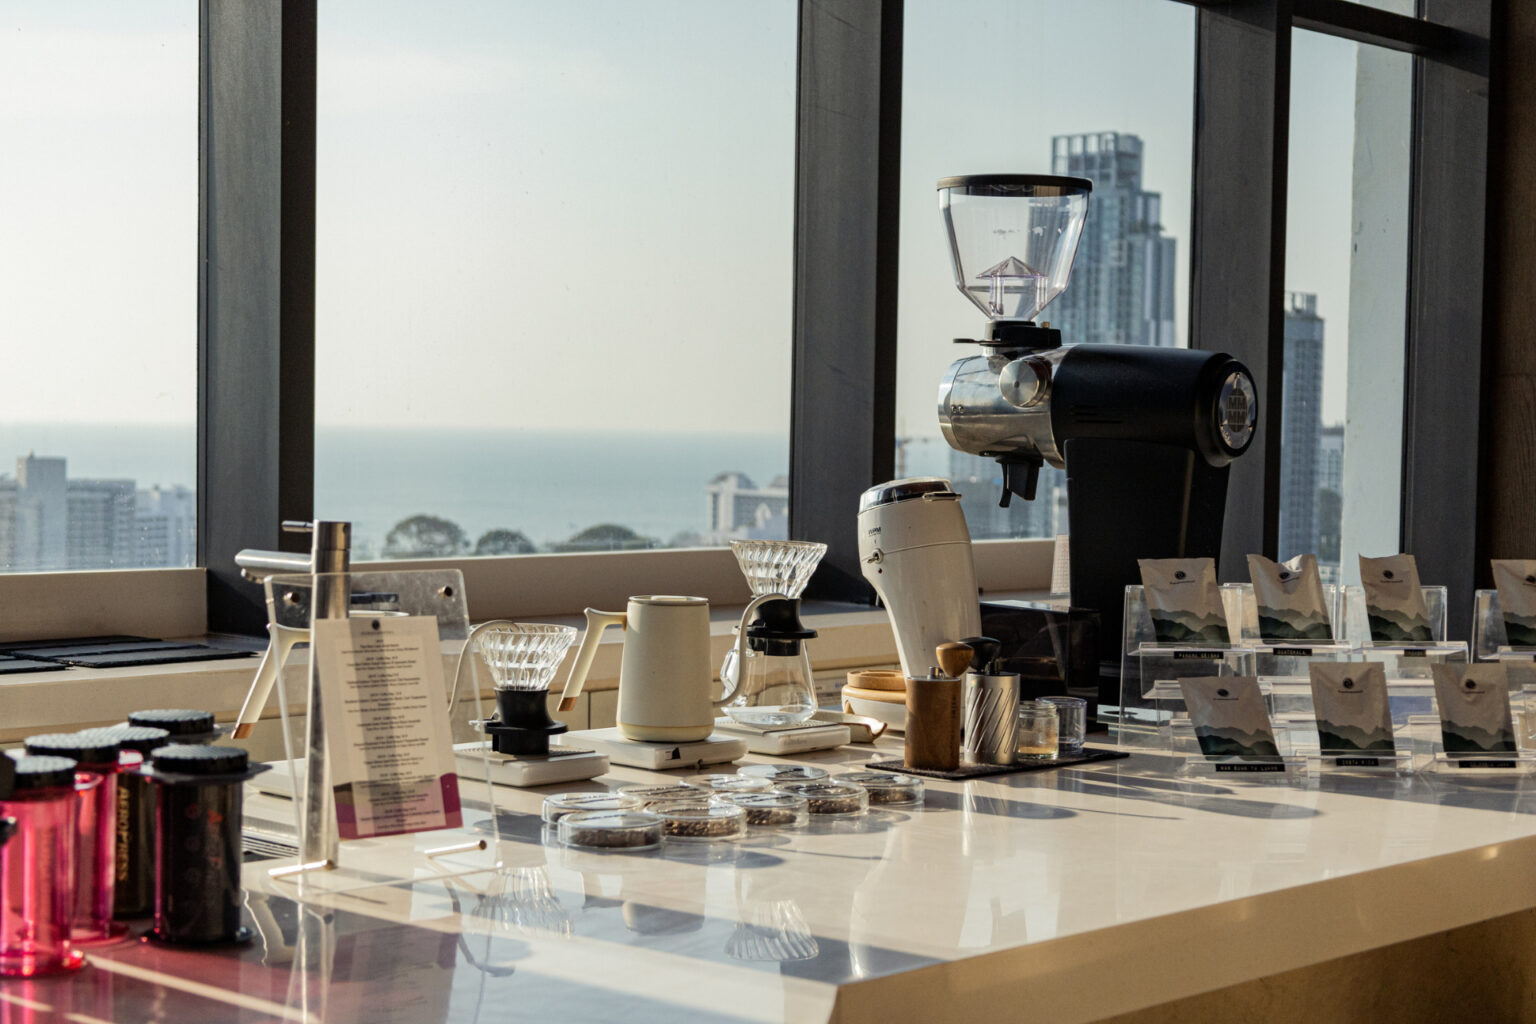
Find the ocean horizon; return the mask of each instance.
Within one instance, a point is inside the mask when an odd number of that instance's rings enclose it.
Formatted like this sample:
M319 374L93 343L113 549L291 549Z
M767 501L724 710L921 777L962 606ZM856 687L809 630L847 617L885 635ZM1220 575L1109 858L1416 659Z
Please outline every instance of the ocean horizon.
M603 523L616 523L663 544L707 529L706 485L721 472L742 472L761 486L788 472L788 434L673 433L636 431L617 433L521 430L417 430L322 426L316 428L316 516L352 521L358 553L377 557L391 526L414 515L435 515L459 524L470 544L492 528L520 531L541 548L565 541L580 530ZM196 485L195 428L190 424L0 423L0 476L14 476L17 459L28 454L65 458L70 478L132 479L140 489ZM928 444L909 458L908 475L945 474L945 446Z
M589 526L615 522L662 543L707 529L706 484L721 472L743 472L761 486L788 472L788 436L766 434L583 433L523 430L417 430L317 427L315 515L352 521L357 548L377 555L391 526L413 515L435 515L458 523L471 543L491 529L517 530L541 546L559 543ZM29 455L66 458L69 478L133 479L139 488L196 486L195 429L189 424L0 424L0 476L14 476L16 459Z

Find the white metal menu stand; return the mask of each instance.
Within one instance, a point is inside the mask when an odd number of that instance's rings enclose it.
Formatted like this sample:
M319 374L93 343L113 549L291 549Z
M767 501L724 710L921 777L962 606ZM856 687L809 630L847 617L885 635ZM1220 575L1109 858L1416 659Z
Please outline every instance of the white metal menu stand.
M284 675L298 672L282 664L282 658L297 645L310 642L310 628L316 619L365 616L429 616L436 621L442 660L451 667L468 641L470 633L462 574L456 569L395 572L329 573L269 576L265 582L273 645L271 670L276 673L284 743L290 777L294 782L294 802L299 851L297 863L272 870L273 878L290 879L319 891L334 891L399 882L423 875L434 877L488 870L498 861L499 848L488 762L475 782L484 784L489 840L462 841L462 834L417 833L414 837L392 837L389 852L370 860L361 855L363 848L377 848L379 840L356 840L359 856L350 855L339 838L327 756L319 659L312 648L302 667L307 676L306 734L301 747L294 741L298 713L291 709ZM482 719L479 686L471 686L474 714ZM409 856L399 856L412 839ZM302 750L302 770L294 753Z

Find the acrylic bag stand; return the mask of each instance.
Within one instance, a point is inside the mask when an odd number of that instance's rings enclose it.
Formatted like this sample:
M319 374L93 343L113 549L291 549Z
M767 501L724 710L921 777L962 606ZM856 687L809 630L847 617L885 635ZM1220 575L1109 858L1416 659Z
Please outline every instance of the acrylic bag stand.
M1229 643L1170 643L1157 640L1142 586L1126 586L1121 683L1121 706L1113 727L1119 749L1161 754L1172 759L1178 776L1218 775L1225 780L1294 783L1307 775L1307 760L1292 753L1289 738L1280 722L1272 722L1281 758L1263 761L1206 757L1201 751L1178 684L1179 678L1256 676L1258 651L1243 634L1244 608L1244 585L1224 584L1221 589ZM1263 687L1273 721L1274 698L1268 687Z
M1405 715L1432 709L1433 681L1432 664L1463 664L1467 662L1468 646L1464 641L1447 641L1447 588L1443 586L1422 586L1421 590L1432 639L1428 641L1376 641L1372 639L1364 593L1362 587L1344 587L1339 617L1342 637L1358 651L1357 660L1381 662L1393 697L1393 722L1399 722Z
M1474 596L1473 641L1472 659L1479 662L1499 661L1504 663L1508 675L1512 708L1516 729L1522 748L1536 748L1536 646L1510 645L1498 590L1477 590Z
M293 782L293 805L299 853L295 863L271 869L273 880L294 885L298 897L484 871L495 867L500 853L488 763L472 778L459 776L464 827L342 842L339 838L324 739L324 711L313 666L314 653L285 665L295 646L308 643L311 597L329 587L346 591L350 616L427 616L436 620L446 687L442 700L448 704L454 674L469 644L470 632L462 575L457 569L416 571L272 576L265 583L272 646L261 670L276 673L287 774ZM482 718L477 669L468 701L459 702L477 718ZM452 720L455 707L450 707L450 735L442 739L451 744L458 733L468 734L470 725ZM307 693L307 707L301 710L290 706L289 691ZM468 785L484 798L470 803ZM488 839L466 839L471 831Z
M1130 585L1125 588L1120 707L1117 715L1111 713L1111 726L1120 749L1184 756L1198 751L1177 681L1180 677L1207 676L1255 676L1255 649L1245 643L1209 644L1186 644L1158 642L1141 585ZM1241 585L1223 584L1221 589L1229 636L1231 622L1241 620ZM1181 719L1181 728L1175 728L1175 719Z
M1240 635L1242 642L1256 650L1256 673L1268 700L1277 739L1284 737L1294 754L1306 757L1311 770L1331 773L1408 775L1413 771L1412 737L1407 729L1406 711L1395 717L1394 738L1398 748L1393 752L1320 751L1309 667L1313 664L1371 660L1362 653L1360 646L1346 639L1350 628L1345 601L1345 588L1335 584L1322 585L1332 640L1266 638L1261 635L1256 596L1251 584L1235 584L1241 595Z

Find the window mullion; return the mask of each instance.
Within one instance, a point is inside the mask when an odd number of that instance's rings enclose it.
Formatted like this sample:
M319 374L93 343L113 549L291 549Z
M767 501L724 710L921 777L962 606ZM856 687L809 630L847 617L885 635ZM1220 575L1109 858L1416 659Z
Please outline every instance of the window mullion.
M790 517L791 537L827 541L830 549L806 594L828 599L869 601L871 592L859 569L855 516L859 493L894 474L896 334L903 5L901 1L803 0L800 6L797 124L794 324Z
M293 543L279 531L281 520L310 518L313 500L315 2L252 4L237 0L204 0L201 6L199 252L198 562L207 568L209 629L258 634L267 621L259 588L240 579L232 558L243 547L275 549Z

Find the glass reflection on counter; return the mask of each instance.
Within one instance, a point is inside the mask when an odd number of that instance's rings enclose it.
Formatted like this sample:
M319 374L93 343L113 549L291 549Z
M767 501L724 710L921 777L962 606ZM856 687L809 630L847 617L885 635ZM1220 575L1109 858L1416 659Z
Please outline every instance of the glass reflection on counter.
M725 953L731 959L744 961L781 962L808 960L819 955L820 947L799 905L792 896L793 888L785 883L744 871L737 871L735 884L738 921L725 946Z

